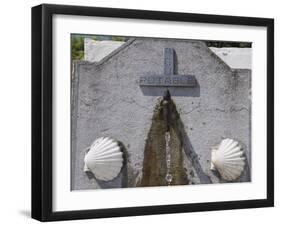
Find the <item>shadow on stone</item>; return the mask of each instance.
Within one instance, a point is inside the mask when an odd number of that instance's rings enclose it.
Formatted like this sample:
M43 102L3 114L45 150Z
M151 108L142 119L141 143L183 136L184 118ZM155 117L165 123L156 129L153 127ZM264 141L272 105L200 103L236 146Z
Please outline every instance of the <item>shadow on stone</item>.
M189 138L184 128L184 125L181 119L179 118L177 121L177 133L181 140L183 144L183 148L187 157L192 163L192 165L194 169L197 174L201 184L207 184L212 183L208 175L206 175L201 166L199 161L198 156L194 150Z
M245 166L244 171L241 176L241 178L246 178L242 181L245 181L250 182L251 180L251 171L249 162L247 157L246 155Z
M118 143L121 148L121 149L123 153L123 158L124 160L122 168L120 173L122 176L121 182L122 188L124 188L128 187L128 156L129 156L127 151L123 143L119 141Z
M157 87L153 87L153 89L149 86L140 86L141 92L142 90L143 95L148 96L162 96L164 92L168 88L171 94L171 96L176 96L195 97L199 97L200 95L200 85L197 81L197 83L196 87Z

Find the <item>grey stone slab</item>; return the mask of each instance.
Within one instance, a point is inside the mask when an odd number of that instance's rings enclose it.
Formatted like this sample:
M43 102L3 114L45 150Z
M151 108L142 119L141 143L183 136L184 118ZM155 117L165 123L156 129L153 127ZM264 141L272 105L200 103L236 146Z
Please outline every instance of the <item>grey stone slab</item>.
M98 62L110 54L115 50L119 48L120 46L124 44L124 42L118 41L104 40L106 41L97 41L93 40L90 38L85 38L84 41L84 58L86 61L93 62Z
M179 113L182 123L181 127L184 132L185 144L187 148L183 148L185 168L192 166L188 173L193 175L191 180L192 184L218 183L223 182L217 174L210 170L211 147L220 143L222 139L228 137L238 140L244 147L247 157L247 168L238 181L250 181L251 157L251 70L233 70L208 48L204 43L199 41L143 38L136 38L129 41L110 54L98 63L76 62L74 68L76 83L73 87L72 129L72 189L87 189L125 187L132 187L136 185L142 173L145 144L152 121L153 111L167 87L143 87L138 84L141 76L163 75L164 48L171 48L175 50L175 58L177 63L174 72L181 75L195 75L197 83L197 87L168 87ZM127 163L118 177L111 182L101 182L83 172L84 149L90 145L95 139L102 136L110 136L122 142L126 148Z
M219 48L211 47L210 49L227 64L232 68L239 69L251 69L252 65L252 49L250 48Z

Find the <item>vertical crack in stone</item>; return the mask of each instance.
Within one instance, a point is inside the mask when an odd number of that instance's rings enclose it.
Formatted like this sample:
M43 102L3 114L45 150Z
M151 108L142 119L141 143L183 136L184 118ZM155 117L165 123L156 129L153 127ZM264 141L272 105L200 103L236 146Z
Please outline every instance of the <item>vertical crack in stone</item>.
M163 99L156 106L153 114L151 127L147 138L144 153L143 167L142 174L142 178L139 186L164 186L168 184L165 178L167 172L165 143L166 121L164 117L163 110ZM188 184L188 179L185 170L183 166L183 160L182 143L177 134L177 120L179 120L179 115L176 109L174 102L169 100L170 116L170 130L171 138L170 142L171 148L171 172L173 179L170 185L181 185Z

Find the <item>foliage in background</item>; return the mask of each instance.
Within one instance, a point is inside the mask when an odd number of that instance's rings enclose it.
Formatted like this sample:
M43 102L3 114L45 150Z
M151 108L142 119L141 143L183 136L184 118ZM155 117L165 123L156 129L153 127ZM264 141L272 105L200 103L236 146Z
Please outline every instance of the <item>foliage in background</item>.
M129 39L125 37L115 36L91 36L89 37L96 41L110 40L115 41L122 41L124 42L128 40Z
M84 37L80 36L72 35L71 38L71 56L72 60L83 60L84 58Z
M86 35L71 35L71 56L72 60L83 60L84 58L84 38L88 37L96 41L110 40L115 41L122 41L124 42L128 40L129 39L125 37L113 36L106 36L98 35L100 36Z
M219 48L228 47L245 48L251 48L251 43L245 42L230 42L214 41L206 41L206 45L209 47L215 47Z
M87 37L92 39L96 41L110 40L115 41L121 41L125 42L129 39L127 37L113 36L106 36L100 35L96 36L92 35L72 35L71 38L71 50L72 60L83 60L84 58L84 38ZM207 41L205 42L208 47L215 47L219 48L226 47L247 48L251 48L251 43L243 42L232 42L212 41Z

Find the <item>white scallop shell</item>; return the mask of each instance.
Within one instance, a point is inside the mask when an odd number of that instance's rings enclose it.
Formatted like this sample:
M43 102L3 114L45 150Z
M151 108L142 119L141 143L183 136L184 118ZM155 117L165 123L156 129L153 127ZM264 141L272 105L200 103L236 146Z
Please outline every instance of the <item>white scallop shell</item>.
M84 166L84 172L90 171L94 174L96 178L100 180L107 181L111 180L118 176L123 164L123 153L121 152L121 148L116 141L108 137L102 137L97 139L93 142L85 156L84 161L85 165Z
M228 139L223 139L218 148L214 148L212 149L211 160L211 170L212 170L216 169L220 174L222 178L228 181L232 181L238 179L236 178L240 177L244 169L245 161L244 152L240 145L239 146L238 142L232 139L226 138Z

